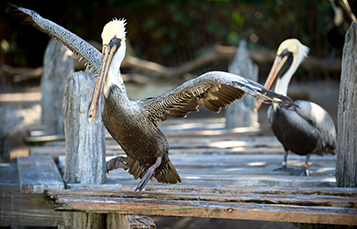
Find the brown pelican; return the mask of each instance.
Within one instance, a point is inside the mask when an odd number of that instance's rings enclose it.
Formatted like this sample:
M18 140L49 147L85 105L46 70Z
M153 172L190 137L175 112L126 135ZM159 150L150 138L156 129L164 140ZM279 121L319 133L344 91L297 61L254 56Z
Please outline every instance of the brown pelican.
M271 127L278 140L281 142L285 150L284 155L284 159L282 163L282 167L275 170L289 170L286 166L288 151L301 155L306 155L306 160L302 169L296 172L291 173L295 175L304 175L308 176L308 164L311 154L323 155L324 154L330 154L335 155L337 142L336 139L336 132L334 124L329 114L321 107L313 102L298 100L294 102L299 106L292 109L283 109L277 104L272 104L268 110L268 119ZM302 61L307 55L309 48L301 44L299 40L295 39L287 39L281 43L278 49L276 58L264 86L269 89L274 81L276 81L274 92L286 95L289 83L292 76ZM256 106L259 109L261 102Z
M158 127L157 121L164 121L167 116L180 117L185 117L189 112L198 111L198 106L205 106L214 112L218 112L236 99L241 99L245 93L266 101L276 102L285 108L295 105L288 97L279 95L250 80L231 74L223 72L209 72L200 76L156 97L148 98L138 101L130 101L126 93L125 87L120 72L120 66L126 52L125 33L125 20L114 20L106 24L103 29L102 36L103 45L101 54L90 45L77 36L49 20L43 18L33 11L18 7L18 11L26 16L25 22L33 24L34 26L56 38L71 50L84 59L98 74L96 83L88 113L88 119L90 123L95 117L103 91L104 97L104 104L102 110L102 119L105 126L114 139L118 142L128 157L117 157L107 162L107 171L119 168L129 169L129 173L133 175L135 179L141 178L136 190L141 191L152 176L160 182L174 184L182 181L168 157L169 145L164 135Z

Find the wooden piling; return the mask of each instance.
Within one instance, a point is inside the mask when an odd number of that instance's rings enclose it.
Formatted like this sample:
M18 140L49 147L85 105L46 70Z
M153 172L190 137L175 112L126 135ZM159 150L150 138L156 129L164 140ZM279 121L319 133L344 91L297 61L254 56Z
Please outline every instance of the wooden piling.
M58 41L52 38L49 43L45 52L44 59L44 71L41 80L41 91L42 97L41 104L42 108L41 115L41 123L46 127L45 130L47 135L64 135L63 124L62 101L62 97L67 76L74 71L73 60L73 54L64 46Z
M340 88L338 112L338 143L337 152L336 175L336 179L338 187L357 187L357 118L356 120L357 112L357 94L356 96L357 80L357 24L352 22L351 26L346 34L342 60L342 66Z
M89 106L95 82L95 75L87 71L85 72L82 71L71 74L67 79L63 97L63 111L66 142L66 159L64 177L64 183L70 183L93 184L103 184L105 181L105 145L104 126L101 119L101 104L99 110L99 111L92 123L89 123L87 116L87 110Z
M242 100L238 100L233 103L227 107L225 115L226 117L226 128L232 129L238 127L258 127L258 113L254 110L255 102L255 98L251 96L244 96ZM258 67L251 59L247 47L246 42L247 41L243 40L239 43L239 47L235 56L228 70L229 72L249 79L254 81L258 81Z

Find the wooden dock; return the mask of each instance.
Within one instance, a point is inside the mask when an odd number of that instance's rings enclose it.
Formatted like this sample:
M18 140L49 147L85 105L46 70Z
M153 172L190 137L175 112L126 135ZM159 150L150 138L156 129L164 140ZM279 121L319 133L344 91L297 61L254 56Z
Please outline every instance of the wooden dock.
M58 137L42 146L35 146L30 149L30 159L23 158L18 161L17 168L12 165L7 167L14 173L18 171L20 175L18 182L23 192L40 193L46 188L44 197L47 204L42 203L35 208L40 212L31 219L41 219L51 214L46 222L46 226L55 226L63 223L62 211L69 211L106 214L197 217L235 219L260 220L318 224L351 225L357 226L357 188L336 188L335 171L336 156L321 157L313 155L309 167L310 177L291 176L285 172L272 171L280 166L283 158L283 148L274 136L262 136L257 128L238 128L227 131L224 127L224 119L172 119L162 123L161 128L168 138L170 146L170 158L182 179L182 183L174 185L161 184L154 180L148 183L143 192L137 194L134 190L138 182L127 171L121 170L112 171L107 176L107 182L103 185L89 185L69 184L67 189L59 187L57 181L62 182L60 178L48 175L43 177L50 185L43 184L43 189L29 187L28 180L23 185L23 177L29 174L31 161L41 167L39 158L51 155L62 169L64 162L64 140ZM6 223L19 216L11 210L9 205L15 202L20 205L20 201L10 199L9 189L13 192L17 184L15 180L14 184L2 184L2 200L6 203L1 215ZM108 158L125 153L107 134L106 149ZM305 158L294 154L289 154L287 166L298 169L303 165ZM33 196L37 202L41 199L40 194L22 194L18 192L16 197L26 200ZM3 177L6 170L4 165L0 171ZM26 163L27 171L22 168Z

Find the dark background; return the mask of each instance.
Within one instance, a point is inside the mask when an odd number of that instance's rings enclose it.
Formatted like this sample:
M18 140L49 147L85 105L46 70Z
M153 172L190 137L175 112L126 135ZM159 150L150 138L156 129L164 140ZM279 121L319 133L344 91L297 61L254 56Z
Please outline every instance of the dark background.
M168 66L177 66L200 55L215 43L237 46L241 39L247 39L249 49L271 49L276 50L279 44L284 40L291 37L295 37L310 48L310 55L323 58L327 58L332 48L326 37L326 26L333 21L333 10L328 0L300 0L286 1L282 0L268 1L259 0L233 1L226 0L218 1L187 1L139 0L135 1L121 0L83 1L19 1L13 0L13 4L34 10L42 16L53 21L75 33L86 40L101 42L100 36L103 26L113 18L127 18L127 35L136 56ZM10 8L4 0L0 2L0 19L1 65L6 64L11 66L28 67L35 67L42 66L44 51L49 40L49 36L30 26L20 24L20 19L12 17L9 13ZM299 76L308 75L308 79L315 80L324 79L328 76L339 80L339 74L321 71L312 73L299 69L294 79L299 80ZM216 63L217 66L212 66L201 69L199 73L213 69L223 70L229 63ZM270 66L260 66L260 74L265 78L270 67ZM337 56L341 56L341 51L337 50ZM348 18L346 23L350 24Z

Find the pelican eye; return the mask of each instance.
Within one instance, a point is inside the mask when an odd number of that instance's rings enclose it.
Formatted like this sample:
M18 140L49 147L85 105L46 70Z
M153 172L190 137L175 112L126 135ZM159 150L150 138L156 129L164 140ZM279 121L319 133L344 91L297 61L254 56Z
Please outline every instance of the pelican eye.
M116 35L110 40L109 45L111 47L116 46L120 47L122 39L121 41L121 39L116 37Z
M282 55L287 55L289 52L290 51L286 48L285 48L282 53Z
M282 58L286 56L288 56L289 59L291 55L292 56L293 53L291 52L286 48L280 53L282 54L278 55Z

